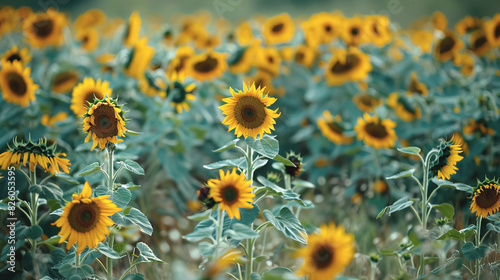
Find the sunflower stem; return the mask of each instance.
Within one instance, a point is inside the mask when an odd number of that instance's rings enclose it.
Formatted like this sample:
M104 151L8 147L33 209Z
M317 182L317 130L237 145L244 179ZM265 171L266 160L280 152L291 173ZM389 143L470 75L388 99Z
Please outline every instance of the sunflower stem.
M253 268L253 255L255 238L252 238L247 240L247 244L248 256L247 254L248 261L245 273L245 279L247 280L251 280L251 275Z
M482 216L479 216L477 219L477 228L476 241L476 245L477 247L481 246L481 230ZM480 275L481 269L480 271L481 262L481 258L478 258L476 261L475 271L475 275L474 273L476 279L480 279Z
M108 153L108 172L107 170L108 178L108 190L111 192L113 192L114 182L114 175L113 160L113 156L115 145L112 143L108 142L106 145Z
M216 245L214 255L214 260L216 260L218 256L218 249L219 249L222 237L223 228L224 220L224 214L222 210L221 206L219 203L217 212L218 214L217 220L216 235Z
M251 146L247 145L246 159L247 161L247 170L246 177L247 181L252 181L253 183L253 171L254 173L253 166L253 148L252 150Z
M284 175L284 179L285 185L286 190L291 190L291 177L290 175L285 173Z
M112 259L107 257L106 256L106 259L107 277L108 275L107 279L109 280L113 280L113 266ZM114 241L114 237L112 234L109 239L110 239L109 243L109 247L113 250Z

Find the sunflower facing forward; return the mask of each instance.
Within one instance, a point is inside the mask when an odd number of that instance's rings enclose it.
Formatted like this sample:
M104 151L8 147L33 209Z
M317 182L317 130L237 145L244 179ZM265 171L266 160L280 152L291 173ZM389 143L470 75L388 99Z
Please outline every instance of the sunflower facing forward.
M214 199L214 201L220 204L221 210L225 210L231 219L234 217L239 220L241 217L239 208L245 208L249 209L253 208L252 202L255 195L251 192L255 187L251 187L252 181L246 181L243 173L237 174L235 167L233 170L226 173L223 170L219 170L220 179L211 179L206 183L210 188L210 192L209 197Z
M476 212L476 216L480 216L485 218L489 215L495 214L500 208L500 186L497 180L490 180L486 178L482 183L478 181L478 185L475 189L473 194L472 201L470 208L472 213Z
M13 46L11 49L5 52L1 59L2 63L7 62L20 61L24 67L27 63L31 61L32 58L27 48L20 50L17 46Z
M456 166L457 162L462 161L463 157L459 155L462 151L462 144L461 139L454 137L453 136L451 140L447 141L440 140L441 142L439 146L437 147L438 151L438 156L435 160L430 163L430 170L434 176L437 176L437 180L442 179L449 180L451 175L456 174L457 167Z
M325 74L327 81L330 86L342 85L346 82L353 81L360 81L366 78L368 74L372 69L369 56L353 47L348 50L344 50L342 49L335 51L330 61L328 62Z
M125 124L124 113L121 108L123 106L118 106L117 101L108 97L102 100L95 98L93 102L89 106L87 113L84 116L83 132L88 132L88 136L86 137L85 142L89 141L91 137L93 141L92 150L99 144L99 148L103 150L107 142L116 143L123 142L123 140L115 138L118 136L125 137L124 132L126 131Z
M312 234L307 239L308 246L298 250L295 256L304 258L304 262L297 275L302 276L307 275L309 280L315 280L332 279L338 274L342 272L347 265L353 260L355 251L354 246L354 236L345 232L344 226L336 226L333 222L328 225L325 224L320 226L320 232Z
M219 77L223 75L227 67L227 63L225 59L226 55L222 53L212 52L207 52L209 53L193 56L187 59L186 64L186 75L190 76L199 81L212 80Z
M271 18L264 24L263 29L263 34L268 44L272 44L285 43L289 42L293 38L294 32L294 27L293 22L291 18L288 14L285 13L278 15Z
M85 78L83 82L77 85L73 90L71 103L72 103L70 107L77 116L81 116L85 114L88 108L88 104L93 102L94 98L101 99L111 96L112 91L109 87L109 82L105 81L101 81L100 79L96 81L92 78Z
M63 14L56 11L52 8L50 8L44 13L39 13L33 14L23 21L23 30L26 35L29 42L33 47L42 48L49 45L58 46L62 44L64 40L63 33L63 29L66 24L66 18Z
M356 131L358 140L363 140L366 145L373 147L377 149L382 148L389 148L393 147L397 138L394 128L396 127L396 123L389 119L380 120L376 115L372 117L366 113L365 113L362 119L360 116L354 129Z
M243 82L243 91L236 92L230 87L231 97L222 100L227 103L219 107L226 116L222 123L229 126L228 131L235 129L235 134L239 137L243 135L245 137L249 136L255 138L259 137L259 134L261 139L264 133L271 133L271 130L274 130L275 118L279 117L280 113L276 113L278 109L273 110L266 108L276 102L276 98L271 98L264 94L265 88L255 87L254 83L250 88Z
M59 235L62 235L58 244L68 240L66 247L67 251L76 243L78 243L77 255L79 254L87 247L92 248L96 248L100 241L104 241L109 233L109 227L115 224L109 217L123 209L117 207L109 198L109 195L96 197L92 197L92 191L88 182L86 182L81 193L72 195L73 200L65 205L60 218L52 224L61 228Z
M23 107L27 107L30 102L35 100L35 92L39 86L35 84L30 76L31 70L29 67L24 68L22 63L16 60L12 62L3 62L0 71L0 87L4 100L10 103L20 105Z

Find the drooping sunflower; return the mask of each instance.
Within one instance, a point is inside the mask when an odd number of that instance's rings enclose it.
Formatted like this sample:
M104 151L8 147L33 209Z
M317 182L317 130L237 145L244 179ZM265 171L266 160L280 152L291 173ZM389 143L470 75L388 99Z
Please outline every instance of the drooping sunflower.
M344 136L345 129L344 125L341 123L341 119L340 115L333 117L329 111L324 111L322 117L317 119L317 124L323 136L324 136L331 141L338 145L349 144L353 142L354 138L351 136Z
M356 16L356 17L344 19L344 21L340 35L343 40L347 45L352 46L357 46L367 41L367 33L365 29L364 31L365 25L364 20L360 16Z
M125 74L134 78L139 79L143 77L145 71L149 65L153 57L155 52L154 48L147 45L147 38L143 38L135 43L133 48L130 53L129 60L124 64L125 70Z
M72 195L72 201L67 203L63 208L63 212L58 220L51 224L61 228L59 233L60 237L59 244L67 240L66 250L71 250L69 249L78 242L77 254L80 254L86 247L91 248L96 248L98 244L106 239L106 236L110 234L108 227L115 224L109 217L123 209L117 207L109 198L109 195L100 196L96 197L92 197L92 191L88 182L85 182L84 187L81 193Z
M75 70L66 70L56 74L52 79L51 88L53 92L60 93L60 94L65 93L72 91L75 86L79 81L80 77L78 72Z
M299 175L303 170L303 161L301 155L300 157L300 152L299 154L295 154L295 153L296 152L292 151L291 152L286 154L286 159L293 163L296 166L285 166L285 173L293 177Z
M304 258L304 262L297 275L302 276L307 275L309 280L317 280L332 279L338 274L342 272L346 266L350 264L354 257L355 252L354 245L354 236L345 232L344 226L336 226L333 222L328 225L324 224L320 226L320 232L309 235L307 239L308 246L298 250L294 256Z
M219 107L224 115L226 116L222 123L226 125L229 125L228 132L235 129L235 134L239 137L243 135L246 139L247 135L256 139L260 134L260 140L265 132L271 134L271 130L274 130L274 124L277 122L273 119L280 117L280 113L277 113L278 109L274 110L266 108L276 102L276 98L272 98L264 94L265 88L255 87L254 83L250 88L243 82L243 91L235 92L231 87L230 89L231 97L222 99L227 103Z
M399 96L398 93L391 93L388 99L388 106L394 108L396 115L404 121L409 122L421 118L421 109L417 106L412 106L410 100L409 100L403 96Z
M80 29L93 28L101 26L106 20L106 14L102 11L98 9L91 9L82 14L75 20L74 25L75 29L79 30Z
M294 33L294 25L292 20L290 16L286 13L282 13L282 14L272 17L264 24L262 33L264 36L267 44L272 44L287 43L291 41L293 37Z
M199 81L212 80L219 77L223 75L227 67L226 56L224 53L211 52L190 57L186 62L186 75L190 76Z
M492 48L494 48L500 46L500 14L496 14L491 20L487 21L484 25L484 29L489 43Z
M463 48L463 43L453 32L449 31L444 31L445 36L436 43L434 53L436 58L444 62L452 58L459 50Z
M396 127L396 123L389 119L380 120L376 115L372 117L366 113L365 113L362 119L360 116L357 121L357 124L354 129L356 131L358 140L363 140L366 145L373 147L377 149L384 148L389 148L394 147L397 136L394 129Z
M464 158L458 154L462 153L462 144L461 139L453 137L448 141L440 140L440 144L437 148L439 152L437 157L430 163L430 170L434 176L437 176L437 180L442 179L449 180L451 175L456 174L456 170L459 170L456 166L457 162L461 161Z
M175 108L177 113L181 114L183 110L189 111L190 107L190 102L196 99L196 98L193 94L196 88L196 84L191 84L185 85L183 82L184 78L174 76L171 83L168 87L166 92L168 96L172 96L171 102L171 106Z
M278 75L281 62L281 58L280 54L278 50L274 48L266 48L258 47L256 51L256 57L255 66L259 69L267 72L274 76Z
M2 63L0 71L0 88L2 92L3 99L7 102L27 107L30 102L35 100L35 91L40 87L35 84L30 76L31 70L29 67L24 68L20 61L15 61Z
M99 148L103 150L107 142L116 143L123 142L122 138L118 140L116 136L125 137L124 132L126 131L124 113L120 106L118 105L116 100L106 97L108 98L100 99L95 98L93 102L89 104L89 108L83 119L83 131L88 133L84 143L87 143L91 137L93 141L92 150L99 144Z
M316 51L314 48L307 46L303 45L299 45L296 50L295 53L294 58L295 62L296 62L303 65L307 67L311 67L313 64L315 60L316 56Z
M473 52L478 56L481 57L485 55L490 49L490 45L486 36L485 32L482 30L478 30L473 32L470 36L470 38L469 49Z
M13 138L13 147L9 146L7 151L1 154L0 155L0 169L6 170L11 165L18 166L22 163L25 168L28 161L29 163L30 172L35 172L36 166L39 165L44 169L44 172L49 172L52 174L62 171L69 174L70 164L69 159L65 158L66 154L65 153L57 152L55 143L49 146L46 139L40 139L36 144L30 140L24 144L24 141L18 142L17 138Z
M256 187L251 187L252 181L246 181L243 173L237 174L235 167L233 170L226 173L222 170L219 170L219 175L220 179L211 179L206 183L210 188L210 192L209 197L213 198L215 202L219 203L222 211L226 211L231 220L234 216L238 221L241 217L239 208L245 208L249 209L253 208L252 202L255 195L251 191Z
M382 100L371 95L367 93L360 93L353 97L354 102L361 111L366 112L371 112L378 106L382 103Z
M499 181L486 179L482 182L479 182L473 193L472 202L470 208L472 213L475 212L477 217L482 216L480 217L485 218L489 215L492 215L498 212L500 208L500 186L498 182Z
M141 19L138 12L133 12L129 18L129 20L126 27L124 38L124 46L129 47L131 47L135 45L138 40L141 24Z
M57 12L53 8L49 8L45 13L39 13L33 14L23 21L23 30L31 46L38 48L43 48L49 45L59 46L64 42L63 29L66 24L66 18L63 13Z
M76 39L81 43L81 47L85 50L89 52L90 52L94 51L97 47L99 43L99 36L97 31L93 28L85 28L79 30L76 35Z
M341 49L335 51L327 65L325 76L329 85L332 86L341 85L346 82L355 81L360 81L366 78L368 74L372 69L369 56L356 48L352 47L347 50Z
M169 62L166 72L167 77L171 78L174 75L185 75L186 73L186 61L191 57L195 55L195 53L193 49L188 46L182 46L177 49L175 57Z
M483 22L481 19L472 17L471 16L467 16L455 25L455 29L458 35L465 35L466 33L470 33L477 30L482 28L483 24Z
M369 16L366 16L365 21L365 25L364 29L367 33L367 39L372 42L379 47L381 47L389 43L392 39L389 28L389 19L387 16L377 15L373 15Z
M410 95L414 93L418 94L422 96L427 96L428 94L428 90L425 84L422 83L418 81L417 75L416 72L412 72L410 82L407 87L407 95Z
M103 99L107 97L111 96L112 90L109 86L109 82L105 81L101 81L99 78L96 82L93 78L85 78L83 82L79 84L73 89L70 109L78 116L84 115L89 107L89 103L93 103L95 98L99 99Z
M28 49L26 48L19 50L17 46L16 45L11 48L11 49L4 53L4 54L1 59L2 63L7 62L20 61L24 67L27 63L31 61L32 58L30 54Z
M246 22L243 22L239 25L238 26L235 31L236 39L239 45L241 46L245 46L250 45L253 41L254 43L254 38L251 25L250 22L244 21Z
M412 42L419 47L422 51L422 52L426 53L430 50L433 37L433 33L423 30L417 30L412 33L411 38Z

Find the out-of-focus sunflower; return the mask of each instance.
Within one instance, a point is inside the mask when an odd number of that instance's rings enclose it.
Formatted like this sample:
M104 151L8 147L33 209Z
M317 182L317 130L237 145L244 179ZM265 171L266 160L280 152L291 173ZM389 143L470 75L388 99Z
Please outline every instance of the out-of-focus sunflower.
M66 93L71 91L79 81L80 79L79 73L75 70L65 70L67 71L62 71L56 74L52 79L51 85L51 89L52 91L60 94L62 93Z
M5 52L1 59L2 63L9 62L17 61L21 62L24 67L27 63L31 61L32 58L30 54L28 49L26 48L19 50L17 46L15 45L9 50Z
M376 180L373 185L373 189L376 193L383 194L387 193L389 188L388 187L387 183L383 178Z
M447 19L445 15L441 12L440 11L436 11L432 14L431 19L431 23L435 29L442 31L446 31L445 30L447 27Z
M363 140L366 145L373 147L377 149L382 148L389 148L394 147L395 141L397 140L397 136L394 129L396 127L396 123L389 119L380 120L376 115L372 117L366 113L365 113L362 119L360 116L357 121L357 124L354 129L356 131L358 140Z
M396 115L405 122L409 122L421 118L421 109L417 106L412 106L409 100L403 96L399 96L398 93L391 93L388 99L388 106L394 108Z
M497 213L500 208L500 186L497 180L489 180L487 177L483 182L479 182L473 193L472 202L470 206L471 212L473 213L475 212L478 217L486 218L488 216Z
M45 126L52 127L54 126L56 122L58 122L66 120L68 115L67 114L66 112L60 112L51 117L49 114L44 114L41 118L40 123Z
M288 152L287 153L285 158L294 164L296 166L285 166L285 173L293 177L299 175L303 170L303 160L300 154L301 153L297 154L293 151Z
M419 46L422 51L422 52L426 53L430 50L433 37L433 33L423 30L417 30L412 33L411 37L412 41L415 45Z
M474 59L469 54L465 53L466 54L458 54L453 57L453 63L457 66L461 66L461 73L464 75L472 75L474 72Z
M63 34L63 29L67 22L66 18L64 14L56 11L52 8L50 8L44 13L38 13L30 15L23 23L23 30L31 46L38 48L42 48L48 46L48 45L59 46L63 43L64 39Z
M437 147L438 151L438 156L434 160L430 162L430 170L434 176L437 176L437 180L442 179L449 180L451 175L456 174L456 170L459 170L456 166L457 162L461 161L464 158L458 154L462 153L462 144L459 138L452 137L452 139L448 141L444 141L440 139L441 144Z
M74 25L75 29L80 30L78 29L95 28L101 26L106 20L106 14L102 11L98 9L90 9L84 13L79 16L78 17L75 21Z
M219 77L223 75L227 67L226 54L209 51L208 53L198 55L190 57L186 62L186 76L190 76L199 81L212 80Z
M259 47L256 51L256 57L255 66L261 70L266 71L274 76L278 75L281 62L280 54L278 50L274 48L265 48Z
M118 105L116 100L115 100L108 97L104 99L99 99L95 98L93 102L89 106L87 113L83 117L83 131L89 133L85 140L85 144L92 138L93 141L92 150L98 145L101 150L103 150L107 142L114 143L124 142L116 136L125 137L124 132L126 131L125 124L124 113L120 106Z
M115 35L116 31L122 26L126 23L125 22L122 18L112 18L108 20L107 20L103 26L102 28L101 35L106 38L110 38Z
M144 76L144 72L147 68L153 57L155 52L154 48L147 45L147 38L143 38L135 43L130 55L129 60L125 65L125 74L132 77L139 79Z
M7 102L27 107L30 102L35 100L35 91L40 87L35 84L30 76L31 70L29 67L24 68L22 63L19 61L14 61L12 62L3 62L0 71L0 88L2 92L3 99Z
M252 202L255 195L251 191L256 187L251 187L252 181L246 181L243 173L237 174L236 168L232 168L234 169L225 173L222 169L218 171L220 179L212 179L208 180L207 184L210 188L210 192L209 197L213 198L216 203L218 203L222 211L226 211L231 220L234 216L238 221L241 217L239 208L244 208L249 209L253 208Z
M246 84L250 84L254 83L256 88L265 88L267 93L271 95L275 94L276 91L274 87L272 82L273 80L273 76L269 73L265 71L257 71L257 73L253 76L245 79Z
M334 143L338 145L347 144L351 144L355 138L351 136L344 136L345 128L341 121L342 120L340 115L333 117L329 111L324 111L323 116L317 119L317 124L323 136L325 137Z
M27 18L34 13L31 7L27 6L20 6L16 11L16 15L21 22Z
M311 67L313 64L315 60L316 56L316 51L314 48L304 45L299 45L296 50L295 53L294 58L295 62L296 62L303 65L307 67Z
M471 16L467 16L455 25L455 29L458 35L465 35L466 33L470 33L477 30L482 28L483 24L483 22L481 19L472 17Z
M341 49L335 51L327 65L325 76L329 85L332 86L341 85L347 82L356 81L360 81L366 78L368 74L372 69L369 56L354 47L352 47L347 50Z
M367 33L365 29L364 31L365 25L364 20L360 16L356 16L352 18L345 18L343 24L342 29L340 34L345 43L350 46L357 46L367 41Z
M167 85L165 81L160 77L155 77L151 76L147 73L143 78L139 79L139 87L142 93L146 94L148 96L159 96L163 98L165 98L167 93Z
M70 109L78 116L82 116L86 113L88 109L89 103L93 103L94 99L103 99L107 97L111 96L112 90L109 86L109 82L105 81L101 81L99 78L96 82L93 78L85 78L83 82L79 84L73 89Z
M484 29L489 43L492 48L494 48L500 46L500 15L498 12L491 20L487 21L484 25Z
M428 94L428 90L425 84L422 83L418 81L417 75L416 72L412 72L410 81L407 87L407 95L410 95L414 93L418 94L422 96L427 96Z
M353 97L353 100L356 105L361 111L366 112L371 112L378 106L382 103L382 100L371 95L366 93L360 93Z
M183 82L184 78L182 76L178 76L174 75L168 87L166 92L168 96L172 96L171 102L171 106L175 108L177 113L181 114L183 110L189 111L190 107L190 102L196 99L196 98L193 94L196 88L196 84L189 84L185 85Z
M109 195L100 196L96 197L92 197L92 191L88 182L85 182L84 187L81 193L72 195L72 201L67 203L63 208L63 212L58 220L51 224L61 228L60 232L58 233L61 237L58 244L68 240L66 247L67 251L78 242L77 254L80 254L86 247L90 248L96 248L98 244L106 239L106 236L110 234L108 227L115 224L109 217L123 209L117 207L109 198Z
M488 40L484 31L482 30L478 30L473 32L470 36L470 40L469 49L473 52L478 56L481 57L485 55L490 50L490 46Z
M130 47L134 46L139 39L139 34L142 20L141 19L138 12L133 12L130 16L126 28L124 38L124 44L126 47Z
M487 135L492 135L496 132L490 126L489 128L485 120L486 119L480 119L476 121L475 119L471 118L466 126L463 127L463 133L467 135L478 134L479 137L483 137Z
M243 82L243 91L236 92L230 87L231 97L222 100L227 103L219 107L226 116L222 123L229 126L228 131L235 129L235 134L239 137L243 135L245 137L249 136L255 138L259 137L259 134L261 139L264 133L271 133L271 130L274 130L274 125L276 122L274 119L279 117L280 113L277 113L278 109L273 110L266 108L276 102L276 98L272 98L264 94L265 88L255 87L254 83L250 88Z
M229 58L229 69L231 73L236 74L242 74L247 73L251 69L254 64L256 53L256 49L258 46L258 42L254 41L250 46L240 48L233 54Z
M205 274L206 278L204 279L214 279L232 266L236 264L239 259L243 256L242 252L235 249L229 249L229 250L216 259L213 264L209 265L207 269Z
M457 54L459 50L463 48L463 43L453 32L449 31L445 31L445 36L436 43L434 53L436 58L442 61L446 61L450 59Z
M344 226L336 226L333 222L328 225L324 224L320 226L320 232L309 235L307 239L307 246L298 250L294 256L304 258L304 262L297 275L302 276L307 275L309 280L317 280L332 279L338 274L342 272L346 266L350 264L354 257L355 252L354 245L354 236L345 232Z
M49 172L52 174L62 171L69 174L70 164L69 159L63 158L67 155L64 153L56 152L56 144L48 145L46 139L41 139L36 143L32 142L31 139L25 143L23 141L19 142L14 138L12 147L8 146L8 150L0 155L0 169L6 170L11 165L18 166L22 163L25 168L28 161L29 163L30 172L35 172L36 166L39 165L44 169L44 172Z
M371 42L380 47L381 47L387 44L391 41L392 37L390 33L389 26L389 19L387 16L375 15L367 16L366 15L365 20L365 26L363 29L367 34L367 39Z
M294 33L294 25L291 17L286 13L282 13L282 14L272 17L264 24L262 33L264 36L267 44L272 44L287 43L291 41L293 37Z
M191 47L187 46L182 46L177 49L175 56L169 63L167 68L166 73L169 78L174 75L185 75L186 73L186 61L191 57L195 55L194 51Z
M98 46L99 42L99 36L97 31L93 28L85 28L79 30L76 35L76 39L81 43L82 48L89 52L93 52Z
M244 46L250 45L255 39L254 38L251 25L250 22L246 21L244 22L243 22L236 28L235 33L236 39L239 45Z
M14 29L16 24L15 19L13 15L15 11L14 10L11 6L5 6L0 9L0 39L5 33L9 32Z
M321 12L316 14L312 15L308 21L311 27L315 29L321 43L326 43L330 42L334 39L340 34L341 30L343 17L339 15L336 15L324 12Z

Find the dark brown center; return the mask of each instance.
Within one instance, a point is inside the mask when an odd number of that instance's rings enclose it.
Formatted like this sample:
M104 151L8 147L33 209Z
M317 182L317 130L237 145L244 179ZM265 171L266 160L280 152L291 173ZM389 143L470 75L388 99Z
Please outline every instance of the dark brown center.
M341 74L349 71L354 68L360 63L360 59L355 55L351 54L347 54L345 61L345 64L343 64L339 61L336 62L330 70L332 73L337 74Z
M444 54L452 50L455 45L455 39L449 36L447 36L441 40L438 47L439 54Z
M487 43L487 38L484 36L482 36L478 38L473 42L473 47L474 51L476 49L482 48L481 47Z
M90 128L92 132L96 134L97 137L102 138L113 137L118 135L118 130L117 123L118 125L118 120L115 115L115 111L113 107L109 105L101 105L95 109L93 115L95 119L95 124Z
M7 61L11 62L16 61L22 61L22 59L18 53L14 53L10 55L7 59Z
M367 123L365 127L365 131L371 136L379 139L383 139L387 137L388 135L388 133L385 126L380 123L376 123L370 122L372 123Z
M279 24L274 25L271 30L274 33L278 33L283 30L284 25L283 23L279 23Z
M23 77L17 73L12 72L7 74L7 80L9 88L15 95L20 96L24 96L26 93L27 89L27 85Z
M496 25L494 32L494 37L498 39L499 37L500 39L500 23Z
M41 38L45 38L51 35L53 31L54 27L54 23L52 20L48 19L43 19L38 21L37 21L32 24L32 29L36 36Z
M239 194L239 192L237 188L231 185L230 185L222 188L221 192L222 198L224 203L231 204L232 204L237 201Z
M342 134L343 132L342 126L341 128L337 123L333 122L330 122L328 123L327 124L331 131L335 132L337 134Z
M209 56L207 56L207 58L203 61L198 62L193 65L194 69L198 72L204 73L208 73L214 70L218 65L218 60Z
M265 121L266 115L265 106L257 97L246 96L239 99L235 107L235 117L238 123L246 128L250 129L257 128L263 125Z
M351 28L351 33L353 36L357 36L359 33L359 29L358 27L355 27Z
M320 270L327 268L333 262L334 258L334 251L330 244L322 244L317 247L314 251L312 258L312 262L315 267Z
M492 207L500 199L500 195L495 187L489 188L483 188L483 185L481 193L476 196L476 203L480 208L485 209Z
M94 202L89 203L75 203L71 209L68 216L68 220L71 227L74 230L81 233L86 233L91 231L96 226L99 221L100 210L98 205Z

